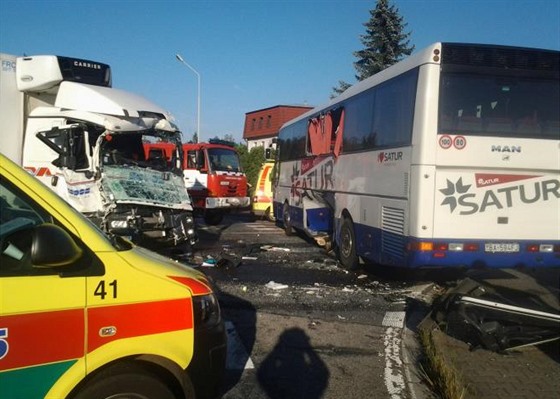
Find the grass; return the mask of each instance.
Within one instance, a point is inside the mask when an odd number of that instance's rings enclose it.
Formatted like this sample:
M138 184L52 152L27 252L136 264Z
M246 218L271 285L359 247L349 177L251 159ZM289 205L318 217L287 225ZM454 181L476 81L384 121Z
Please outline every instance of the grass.
M431 388L433 392L443 399L462 399L466 396L467 389L463 383L457 371L450 362L446 361L445 357L437 347L434 336L439 330L431 328L422 328L420 331L420 340L424 355L420 365L424 379Z

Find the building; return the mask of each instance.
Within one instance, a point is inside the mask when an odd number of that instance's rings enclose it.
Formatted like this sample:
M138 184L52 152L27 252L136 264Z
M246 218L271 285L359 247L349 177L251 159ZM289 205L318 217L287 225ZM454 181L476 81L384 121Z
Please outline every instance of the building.
M314 107L306 106L300 106L278 105L271 107L262 109L246 113L243 137L247 144L247 148L249 151L253 148L259 146L266 148L271 147L275 138L276 138L282 125L287 122L312 109Z

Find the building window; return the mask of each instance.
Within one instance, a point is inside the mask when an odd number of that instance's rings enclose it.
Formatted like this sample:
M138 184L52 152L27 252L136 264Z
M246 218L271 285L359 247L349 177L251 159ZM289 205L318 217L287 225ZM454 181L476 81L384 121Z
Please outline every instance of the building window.
M256 119L254 117L252 120L251 130L255 130Z
M258 127L260 130L262 127L263 121L263 117L260 117Z
M266 127L269 128L271 127L271 115L268 115Z

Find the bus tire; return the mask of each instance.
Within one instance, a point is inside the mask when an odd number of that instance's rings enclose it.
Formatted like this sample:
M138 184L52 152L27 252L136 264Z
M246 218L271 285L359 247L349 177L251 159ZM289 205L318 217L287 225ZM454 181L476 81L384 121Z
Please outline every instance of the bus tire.
M348 270L354 270L358 268L359 264L356 248L356 242L353 222L349 217L345 217L342 223L340 233L340 242L338 246L338 253L339 259L343 267Z
M174 390L163 378L139 365L131 364L127 364L126 367L119 367L110 373L104 372L101 373L86 384L72 399L127 399L132 398L155 399L177 399L177 386ZM194 390L191 383L187 388L185 393L187 398L194 398Z
M289 206L287 202L285 202L283 207L282 218L284 229L286 236L291 236L294 234L294 230L291 221L291 216L289 210Z

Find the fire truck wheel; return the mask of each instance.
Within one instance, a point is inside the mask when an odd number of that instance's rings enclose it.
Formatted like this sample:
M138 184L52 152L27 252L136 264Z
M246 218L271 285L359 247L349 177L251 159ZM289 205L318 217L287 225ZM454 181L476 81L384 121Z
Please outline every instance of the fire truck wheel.
M224 216L222 212L218 211L213 211L207 210L204 215L204 220L207 225L217 225L222 222Z
M140 366L132 364L128 364L126 368L120 367L113 373L103 372L94 378L80 390L78 394L73 397L75 399L175 399L177 396L177 385L174 390L172 385L166 382L166 380ZM193 398L194 395L191 384L187 389L187 398Z
M344 268L348 270L355 270L359 264L359 260L356 251L356 243L353 222L349 217L345 217L343 220L340 232L340 242L338 248L338 252L339 258Z
M294 230L291 223L291 216L289 210L289 206L287 202L285 202L283 207L282 218L285 234L288 236L290 236L294 234Z

